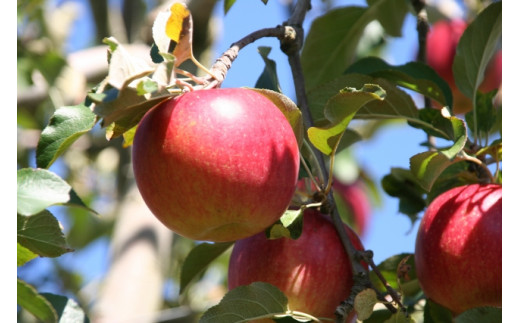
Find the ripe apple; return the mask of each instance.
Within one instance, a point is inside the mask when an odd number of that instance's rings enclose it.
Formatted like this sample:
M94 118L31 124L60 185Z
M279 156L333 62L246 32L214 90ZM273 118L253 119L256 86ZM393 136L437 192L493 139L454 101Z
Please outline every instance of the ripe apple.
M276 286L287 296L289 309L310 314L319 318L333 318L336 307L349 296L353 282L351 264L330 218L313 209L306 209L304 213L302 235L296 240L285 238L270 240L262 233L237 241L234 246L230 259L228 273L228 286L230 290L241 285L247 285L256 281L266 282ZM359 250L363 250L362 243L353 231L347 228L347 232L355 247Z
M336 179L333 184L333 189L337 197L336 201L338 208L343 209L348 219L348 222L356 233L362 237L366 234L369 225L371 220L371 209L370 202L362 186L362 184L359 180L349 184L346 184Z
M451 310L453 314L457 315L468 309L481 306L490 306L501 307L502 299L502 186L495 184L471 184L451 189L438 196L428 207L421 221L416 240L415 251L415 261L417 277L425 295L435 302Z
M472 104L470 99L460 92L455 83L452 68L457 45L467 26L467 22L458 18L453 20L442 20L435 23L431 28L428 34L426 46L427 62L449 85L452 91L453 97L453 108L452 110L454 114L463 114L469 112L472 108ZM487 92L499 88L502 82L502 68L501 49L495 53L495 54L487 66L483 82L478 89L483 92ZM435 101L434 106L440 108L441 106Z
M250 236L263 230L280 218L290 203L297 181L299 166L299 146L290 124L281 111L267 98L253 90L242 88L191 91L164 102L147 112L139 124L135 134L132 155L134 173L138 188L149 209L161 222L176 233L195 240L218 241L232 241Z

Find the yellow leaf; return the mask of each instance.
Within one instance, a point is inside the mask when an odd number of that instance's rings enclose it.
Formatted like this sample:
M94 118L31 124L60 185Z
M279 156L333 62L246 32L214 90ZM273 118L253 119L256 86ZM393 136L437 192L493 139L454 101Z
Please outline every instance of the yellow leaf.
M185 27L189 27L191 16L190 12L186 6L182 3L175 3L171 6L170 11L171 13L166 25L166 33L169 38L179 44L180 38L186 34Z

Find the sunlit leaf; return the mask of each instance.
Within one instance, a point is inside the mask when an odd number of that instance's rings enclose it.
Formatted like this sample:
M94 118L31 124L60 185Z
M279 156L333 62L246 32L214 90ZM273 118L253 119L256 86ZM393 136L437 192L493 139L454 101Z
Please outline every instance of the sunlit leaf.
M325 116L329 122L326 125L318 127L312 127L308 129L308 133L309 139L313 144L317 148L326 155L332 154L340 141L342 136L351 120L358 111L368 103L375 100L383 100L386 95L385 91L380 86L368 84L363 86L360 90L352 88L346 88L328 100L325 106L324 111Z
M17 244L17 266L21 266L33 259L37 257L38 255L18 243Z
M228 12L234 4L235 4L236 0L224 0L224 13L227 14Z
M293 239L298 239L303 231L303 209L296 210L286 210L280 219L271 226L266 229L266 235L268 239L288 238Z
M96 116L90 109L83 105L77 105L58 108L49 121L49 123L42 131L36 150L36 155L37 167L46 168L50 167L55 160L75 141L82 135L91 130L94 126L96 122Z
M286 313L288 301L287 298L277 287L267 283L259 282L255 282L246 286L239 286L228 292L219 303L206 311L201 317L199 322L204 323L223 323L246 322L256 319L272 317L273 315Z
M17 240L19 244L33 252L43 257L58 257L65 253L73 251L67 244L59 223L57 220L49 211L46 210L31 216L23 216L18 214L17 221Z
M188 255L182 265L180 280L180 289L179 293L183 293L186 288L192 280L205 270L211 262L221 255L233 245L233 242L226 242L222 243L201 243L193 248Z
M49 301L44 297L37 292L35 288L22 280L17 279L17 304L24 308L40 320L45 323L58 323L58 316L55 310Z
M68 183L56 174L46 169L41 169L25 168L17 171L17 212L22 215L32 215L40 212L51 205L60 204L65 204L71 206L81 207L95 213L92 209L88 208L79 198Z

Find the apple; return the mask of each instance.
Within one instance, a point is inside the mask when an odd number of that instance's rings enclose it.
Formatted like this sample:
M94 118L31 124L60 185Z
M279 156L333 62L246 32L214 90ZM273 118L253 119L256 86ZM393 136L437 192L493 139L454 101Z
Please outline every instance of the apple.
M369 225L371 220L371 209L370 202L363 187L361 182L358 180L352 183L347 184L335 179L333 185L333 189L337 196L336 201L337 205L340 210L344 210L345 215L347 216L348 222L356 233L362 237L366 234Z
M455 84L452 67L458 43L467 26L467 22L461 19L454 19L452 20L442 20L433 24L428 34L426 44L427 62L449 85L452 91L453 97L453 108L452 110L454 114L463 114L469 112L472 108L471 100L462 93ZM502 82L502 66L501 49L495 53L487 67L483 81L479 88L480 91L487 92L499 88ZM434 101L434 107L440 108L442 106Z
M166 226L176 233L191 239L220 242L238 240L262 231L279 219L289 205L296 186L299 168L299 145L290 124L282 112L269 99L255 91L243 88L199 90L185 93L163 102L146 113L137 128L133 144L132 157L134 174L139 191L151 212Z
M331 219L314 209L305 209L304 214L302 235L296 240L285 238L270 240L262 233L237 241L234 246L230 257L228 273L228 286L230 290L238 286L247 285L256 281L266 282L276 286L287 296L289 309L306 313L319 318L335 318L334 313L338 305L348 297L353 284L351 264L348 256L345 252ZM349 237L356 249L363 250L363 245L355 233L345 225Z
M421 221L418 231L415 248L415 261L417 277L425 296L450 310L455 316L473 307L488 306L501 307L502 299L502 186L495 184L471 184L453 188L436 197L428 207Z

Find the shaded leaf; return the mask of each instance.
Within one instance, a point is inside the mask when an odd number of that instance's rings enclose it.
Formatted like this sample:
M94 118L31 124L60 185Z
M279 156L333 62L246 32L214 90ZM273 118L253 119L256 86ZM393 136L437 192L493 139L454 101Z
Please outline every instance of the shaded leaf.
M385 91L377 85L371 84L366 84L359 90L352 88L345 88L326 102L324 110L324 114L329 122L326 125L318 127L312 127L308 129L308 134L310 142L323 153L329 155L333 153L337 147L340 140L348 125L356 113L368 103L375 100L383 100L386 95Z
M301 58L303 73L305 77L307 89L311 89L318 85L331 80L340 75L345 68L353 62L358 42L362 35L365 27L372 20L374 16L370 9L359 7L350 6L331 10L322 16L313 20L303 46Z
M387 14L385 6L394 6L395 0L378 0L371 3L371 7L366 7L348 6L330 10L325 14L313 20L303 46L301 59L303 71L305 77L307 89L312 89L318 85L336 78L354 61L358 44L366 26L380 15Z
M430 67L424 63L416 62L412 62L402 65L394 66L387 63L382 59L378 57L366 57L357 61L349 67L344 74L356 73L363 74L386 79L397 85L411 90L424 95L435 100L444 105L452 106L452 94L449 85Z
M479 308L474 308L466 311L457 316L454 320L455 323L471 323L475 322L484 323L489 323L502 322L502 309L493 307L477 307Z
M265 65L264 69L262 73L256 83L254 88L267 89L275 91L282 93L280 86L276 70L276 62L268 58L271 48L262 46L257 48L264 61Z
M361 321L368 319L372 315L374 307L378 302L377 296L376 292L372 289L366 289L359 292L355 297L354 304L354 308L357 314L357 319Z
M19 244L42 257L58 257L65 253L73 251L67 244L59 223L57 220L49 211L46 210L31 216L23 216L18 214L17 219L17 240Z
M385 1L376 12L377 19L381 24L387 33L391 36L396 37L401 37L402 35L401 31L405 16L409 11L409 2L406 0L396 0L391 2ZM367 0L368 6L377 5L378 0Z
M400 290L405 297L413 297L419 293L421 289L416 276L415 267L414 255L409 253L397 254L386 259L377 266L378 269L385 279L393 289ZM374 272L369 272L370 278L375 287L380 291L384 291L385 287L379 278L375 274ZM399 277L403 272L401 267L403 263L409 266L406 273L406 277Z
M483 10L466 28L458 43L453 64L453 72L456 85L462 93L473 100L479 87L483 80L487 65L491 58L502 35L502 2L498 1L492 3Z
M224 323L245 322L256 319L271 317L278 314L286 314L288 301L286 296L275 286L262 282L255 282L246 286L239 286L228 292L219 303L219 304L208 309L202 316L199 323Z
M85 205L79 198L68 183L56 174L48 170L44 169L23 168L17 171L17 212L22 215L32 215L40 212L51 205L60 204L65 204L71 206L82 207L94 213L97 213Z
M17 278L17 304L19 305L28 311L41 321L47 323L54 323L58 322L58 316L55 310L49 301L44 297L37 292L36 289L27 283Z
M403 311L399 311L396 313L391 315L390 318L389 318L382 322L384 323L413 323L416 321L411 317L407 316Z
M18 243L17 244L17 265L18 267L23 265L33 259L37 257L38 255Z
M64 296L47 293L41 293L41 295L47 299L51 304L56 311L58 316L59 322L68 323L66 322L84 323L88 323L90 322L88 318L83 310L75 300L68 298Z
M410 167L411 171L417 178L422 188L428 193L436 180L445 169L451 165L456 162L451 160L445 155L441 152L435 151L428 151L414 155L410 159Z
M384 176L381 183L384 190L388 195L399 198L399 212L407 215L414 224L417 219L417 214L423 210L426 206L424 194L426 193L418 181L417 178L410 170L401 168L392 168L390 174Z
M207 268L210 263L226 251L234 242L226 242L224 243L203 243L194 247L190 252L183 263L181 271L180 282L180 289L179 293L182 293L193 279Z
M301 208L297 210L286 210L280 219L271 226L265 230L268 239L288 238L293 239L298 239L303 231L303 218L304 208Z
M76 140L82 135L92 129L96 122L96 116L89 108L83 105L76 106L70 106L62 107L56 110L50 120L48 125L42 131L36 150L36 158L37 166L41 168L49 168L55 160Z
M228 11L229 11L236 1L237 0L224 0L224 12L226 15Z
M477 175L473 172L469 170L470 163L466 162L458 162L452 164L446 168L436 180L434 184L430 190L427 195L427 204L431 203L437 196L446 191L454 187L474 183L481 182Z
M424 309L424 323L439 323L452 322L452 316L451 311L444 307L436 303L429 299L427 299Z
M493 100L498 90L493 90L493 91L486 93L477 92L476 103L476 109L473 109L465 115L465 120L467 121L469 129L478 129L478 137L485 137L495 130L501 131L501 108L496 108L493 104ZM477 125L473 124L477 119Z
M297 105L289 98L281 93L271 90L266 89L248 88L263 95L275 104L285 116L290 123L299 145L301 147L303 140L303 122L301 112Z
M151 74L156 69L151 66L143 59L132 56L114 37L111 37L103 39L104 44L109 44L110 52L109 68L107 82L113 87L120 90L126 88L133 81Z

